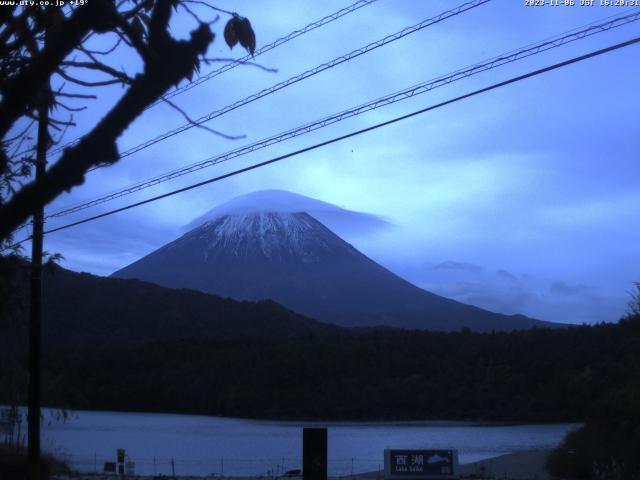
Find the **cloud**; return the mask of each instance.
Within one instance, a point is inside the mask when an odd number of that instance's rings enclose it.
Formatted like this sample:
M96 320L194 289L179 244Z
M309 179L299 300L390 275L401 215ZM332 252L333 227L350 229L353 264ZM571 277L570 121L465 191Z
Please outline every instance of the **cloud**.
M561 280L553 281L531 273L523 273L516 276L504 268L490 269L481 265L451 260L433 264L425 264L420 268L412 268L411 264L385 264L393 271L422 288L442 296L492 311L507 314L523 314L533 318L564 323L583 324L581 323L615 322L624 314L628 299L615 291L609 292L600 287L583 283L572 284Z
M550 291L555 294L562 295L578 295L595 289L596 287L591 286L582 284L574 285L569 285L562 281L558 281L553 283L550 287Z
M193 220L182 229L185 231L189 231L211 220L227 215L238 215L256 212L276 212L287 213L304 212L312 216L343 238L364 235L372 235L390 229L393 225L381 217L363 212L358 212L342 208L332 204L284 190L269 189L257 191L236 197L229 201L217 206L211 210Z
M501 269L496 272L496 274L499 276L510 280L517 281L517 279L514 275L507 271L503 269Z
M476 274L483 273L483 267L474 264L462 262L450 261L445 261L438 264L433 267L434 270L459 270Z
M590 197L571 202L565 202L551 206L541 211L541 217L547 222L565 227L597 227L611 224L614 220L617 225L624 227L632 224L638 213L638 205L640 205L640 194L633 192L607 192L594 198Z

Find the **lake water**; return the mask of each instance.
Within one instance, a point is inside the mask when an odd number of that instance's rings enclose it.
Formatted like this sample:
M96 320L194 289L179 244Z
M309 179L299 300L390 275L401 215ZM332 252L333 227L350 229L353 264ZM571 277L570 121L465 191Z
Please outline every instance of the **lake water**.
M336 476L382 469L384 448L457 448L461 464L512 452L555 447L568 431L575 428L577 424L494 426L462 422L284 422L184 415L75 411L66 422L50 421L50 411L46 411L42 434L43 448L65 457L74 467L83 471L101 471L105 461L115 461L116 448L124 448L130 460L134 462L136 474L172 474L172 467L177 475L277 475L287 470L301 468L302 440L302 426L328 426L329 458L329 474Z

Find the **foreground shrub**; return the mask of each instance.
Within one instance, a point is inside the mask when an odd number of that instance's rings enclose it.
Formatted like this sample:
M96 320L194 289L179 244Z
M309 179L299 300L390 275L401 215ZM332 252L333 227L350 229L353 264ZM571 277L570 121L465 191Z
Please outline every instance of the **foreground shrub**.
M27 453L27 449L16 447L12 445L0 445L0 479L5 480L28 480ZM41 459L40 472L40 478L46 480L52 475L60 475L72 473L68 465L63 461L48 454L43 454Z
M630 362L625 366L630 379L627 384L611 393L602 401L595 404L589 417L584 426L568 434L563 442L549 457L547 467L550 473L557 478L570 479L617 480L640 480L640 373L637 366ZM636 323L640 317L635 317Z

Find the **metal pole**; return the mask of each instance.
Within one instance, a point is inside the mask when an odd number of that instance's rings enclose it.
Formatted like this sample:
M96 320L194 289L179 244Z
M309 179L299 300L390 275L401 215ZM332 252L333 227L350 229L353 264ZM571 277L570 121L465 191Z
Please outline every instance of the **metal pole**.
M41 308L42 284L43 221L44 210L41 205L35 209L33 217L32 251L31 260L29 338L29 348L28 369L29 373L28 396L28 461L31 480L39 480L40 476L39 468L40 464L40 419L41 393L40 389L41 367ZM44 175L46 167L46 158L48 142L48 106L46 102L46 96L43 92L38 109L39 114L36 163L35 173L36 181Z

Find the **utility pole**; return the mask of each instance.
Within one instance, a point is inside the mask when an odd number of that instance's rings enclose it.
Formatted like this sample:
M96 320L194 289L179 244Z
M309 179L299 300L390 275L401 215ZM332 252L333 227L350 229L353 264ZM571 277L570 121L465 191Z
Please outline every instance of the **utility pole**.
M32 226L32 244L30 286L29 350L28 367L29 374L28 395L28 454L29 476L30 480L40 480L40 421L41 413L40 409L41 401L41 313L42 279L43 229L44 207L38 207L34 212ZM41 93L38 105L38 124L37 149L35 167L35 177L37 181L44 176L46 168L46 159L49 140L48 129L48 87Z

